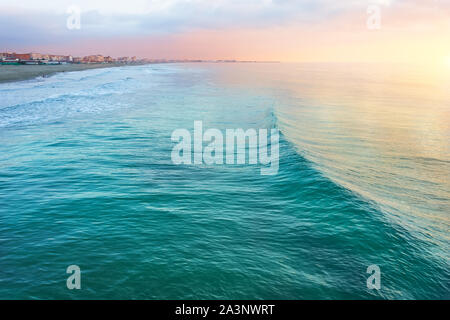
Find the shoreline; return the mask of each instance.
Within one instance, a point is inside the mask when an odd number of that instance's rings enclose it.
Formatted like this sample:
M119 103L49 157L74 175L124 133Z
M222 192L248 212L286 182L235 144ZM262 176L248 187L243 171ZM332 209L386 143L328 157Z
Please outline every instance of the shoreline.
M130 64L68 64L64 65L0 65L0 83L16 82L19 81L34 79L38 77L48 77L58 73L65 72L80 71L92 69L117 67L124 66L129 66ZM138 64L131 64L132 65L140 65Z
M129 64L117 63L111 63L75 64L53 65L0 65L0 84L3 83L15 82L34 79L40 77L49 77L55 74L63 72L81 71L86 70L102 68L109 68L127 66L134 66L150 64L173 63L190 63L183 61L176 61L172 62L138 62ZM237 61L233 62L221 61L202 61L193 63L280 63L275 61Z

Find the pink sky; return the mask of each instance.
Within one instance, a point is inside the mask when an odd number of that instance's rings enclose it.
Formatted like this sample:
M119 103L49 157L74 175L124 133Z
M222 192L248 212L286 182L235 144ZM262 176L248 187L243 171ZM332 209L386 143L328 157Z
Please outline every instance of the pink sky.
M62 5L59 11L51 7L4 7L17 30L26 29L40 30L28 38L21 33L12 40L0 32L1 42L10 50L63 53L76 55L101 54L116 56L131 55L150 58L270 60L285 61L363 61L439 63L450 60L450 5L443 1L421 0L400 1L390 0L359 1L303 0L264 0L236 1L168 0L165 2L152 2L138 1L134 4L137 12L124 12L124 8L111 7L103 13L100 1L86 2L85 6L80 5L81 13L81 30L67 30L64 23L68 15ZM375 3L380 13L379 29L370 30L367 26L368 19L375 16L367 12L369 5ZM4 19L0 15L0 29ZM39 20L42 15L47 18Z

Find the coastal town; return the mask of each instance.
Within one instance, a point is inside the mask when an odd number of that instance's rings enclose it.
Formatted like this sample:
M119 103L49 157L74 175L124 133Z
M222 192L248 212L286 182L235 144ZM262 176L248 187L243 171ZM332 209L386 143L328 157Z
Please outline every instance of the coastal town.
M77 64L85 64L114 63L131 64L135 63L150 62L143 59L137 59L135 56L131 57L123 57L113 58L109 56L104 56L99 54L80 57L74 57L71 55L58 55L52 54L30 53L2 52L4 53L0 53L0 63L3 65L40 65Z
M0 52L0 65L50 65L73 64L132 64L155 63L178 63L201 62L212 62L221 63L226 62L230 63L237 62L257 62L255 61L239 61L231 59L225 60L212 60L190 59L154 59L144 58L138 59L136 56L128 57L127 56L114 58L110 56L105 56L100 54L84 56L85 57L75 57L71 55L58 55L52 54L30 53Z
M60 72L66 72L86 70L90 69L150 64L181 63L248 63L265 62L263 61L246 61L229 59L215 60L188 59L140 58L135 56L129 57L125 56L114 58L108 55L97 54L78 57L71 55L45 54L30 52L32 53L24 53L10 52L5 50L5 52L0 52L0 83L25 80L36 78L44 78Z

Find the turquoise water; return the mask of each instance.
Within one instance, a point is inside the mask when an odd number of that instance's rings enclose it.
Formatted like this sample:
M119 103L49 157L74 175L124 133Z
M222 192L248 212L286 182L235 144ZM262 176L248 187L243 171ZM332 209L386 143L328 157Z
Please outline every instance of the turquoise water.
M123 67L59 74L49 78L0 85L0 299L89 299L414 299L449 298L449 283L450 142L448 81L423 82L410 70L371 69L359 66L261 64L174 64ZM277 175L262 176L259 165L174 165L171 160L171 131L180 128L192 129L195 120L202 120L204 128L280 128L280 167ZM373 263L381 267L381 291L366 289L367 267ZM73 263L81 267L81 290L68 290L66 268Z

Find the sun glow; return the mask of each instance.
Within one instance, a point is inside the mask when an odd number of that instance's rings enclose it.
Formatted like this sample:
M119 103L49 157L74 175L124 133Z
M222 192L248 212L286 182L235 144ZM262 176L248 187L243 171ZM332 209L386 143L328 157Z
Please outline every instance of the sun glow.
M444 63L446 67L450 69L450 55L448 56L444 59Z

